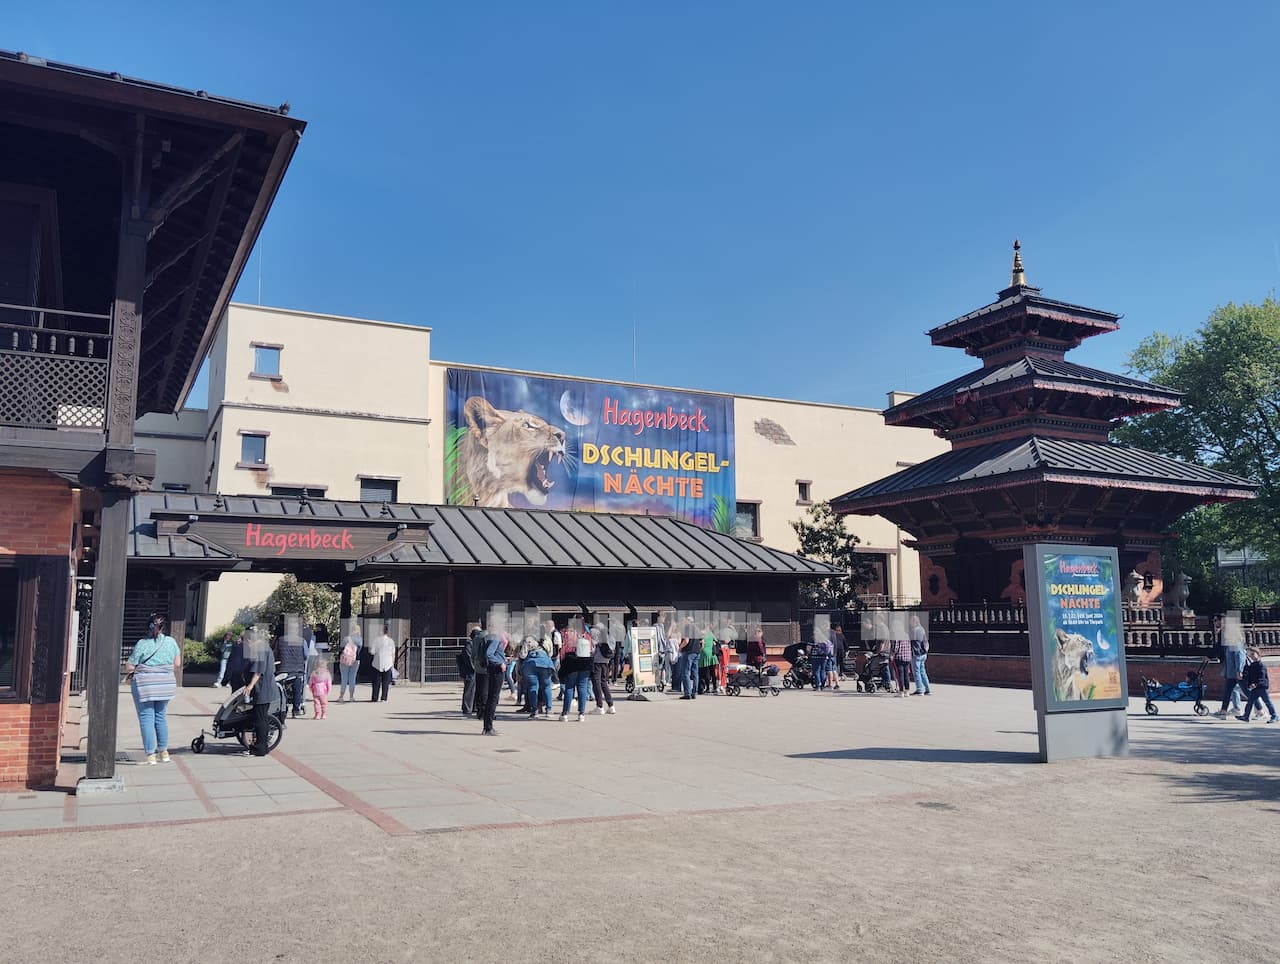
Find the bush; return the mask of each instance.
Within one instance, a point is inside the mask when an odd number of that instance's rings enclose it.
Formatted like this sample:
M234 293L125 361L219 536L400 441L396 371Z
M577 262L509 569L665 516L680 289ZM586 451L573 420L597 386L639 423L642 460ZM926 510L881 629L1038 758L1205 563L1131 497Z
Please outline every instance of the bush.
M232 634L233 641L239 638L246 626L240 623L233 623L217 627L209 632L204 639L204 644L211 653L220 658L221 647L223 636L228 632Z
M182 658L184 669L200 669L216 667L220 661L220 649L216 652L211 652L206 642L189 639L184 639L182 643Z

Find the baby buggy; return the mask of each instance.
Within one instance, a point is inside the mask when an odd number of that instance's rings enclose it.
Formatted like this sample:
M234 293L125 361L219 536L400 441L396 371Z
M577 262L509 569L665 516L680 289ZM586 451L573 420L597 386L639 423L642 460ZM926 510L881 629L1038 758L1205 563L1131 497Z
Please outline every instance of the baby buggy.
M782 691L778 679L778 667L770 665L760 669L751 666L737 665L727 678L726 695L737 696L744 690L758 690L760 695L777 695Z
M857 687L859 691L871 693L879 691L890 691L889 675L888 671L889 659L886 655L879 653L873 653L868 656L857 674Z
M807 657L803 655L799 657L783 677L783 688L801 689L814 683L814 679L811 663Z
M1160 709L1155 705L1156 701L1178 702L1188 700L1194 700L1193 711L1197 716L1205 716L1209 711L1203 701L1206 691L1204 676L1209 660L1205 658L1201 663L1198 669L1187 673L1184 681L1170 685L1161 685L1158 680L1142 677L1145 699L1145 712L1149 715L1158 715Z
M240 687L233 692L215 713L210 734L213 738L222 739L234 736L244 749L252 749L255 743L253 704L244 703L244 687ZM288 674L282 673L275 676L274 683L277 690L270 706L268 724L268 752L275 749L282 738L287 711L287 702L284 684L293 678ZM202 753L205 748L205 732L202 728L200 734L190 742L193 753Z

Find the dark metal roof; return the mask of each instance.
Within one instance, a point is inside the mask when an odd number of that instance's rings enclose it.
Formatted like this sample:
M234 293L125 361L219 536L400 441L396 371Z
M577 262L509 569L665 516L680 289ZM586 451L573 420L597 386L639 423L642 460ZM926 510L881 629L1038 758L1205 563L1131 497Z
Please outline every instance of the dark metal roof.
M805 576L827 576L841 572L828 565L669 518L650 516L431 505L392 504L180 493L149 492L135 496L128 554L131 560L237 562L235 555L179 537L159 537L151 513L190 513L203 517L251 515L275 522L300 522L306 525L322 521L364 520L409 521L430 526L426 543L395 544L363 565L372 567L553 568Z
M1251 499L1259 488L1255 483L1207 468L1119 444L1031 437L997 442L954 450L832 499L833 508L843 512L873 511L878 507L930 497L949 492L975 491L1031 481L1074 481L1107 486L1119 486L1210 494L1221 499Z
M935 403L946 401L957 395L1002 386L996 394L1023 388L1025 382L1042 387L1103 391L1109 394L1134 395L1165 400L1174 405L1181 399L1180 393L1165 387L1061 360L1026 356L997 367L977 369L883 411L887 420L895 421L918 411L935 408Z
M1066 315L1075 316L1081 322L1093 327L1117 328L1120 316L1114 313L1047 298L1039 294L1040 289L1026 286L1016 293L951 320L928 331L928 335L937 343L939 338L947 339L955 329L966 327L969 323L1023 304L1028 314L1044 313L1056 316Z
M118 218L122 170L148 182L148 207L132 215L152 225L146 249L146 290L138 370L137 413L175 410L193 382L217 322L228 303L306 124L288 115L288 105L274 108L0 50L0 141L20 147L24 162L37 165L40 184L58 190L64 239L76 240L75 271L64 271L68 309L99 313L110 311L116 265L114 227L106 240L76 239L85 222L110 228ZM95 185L88 201L105 205L106 216L75 194L83 184Z

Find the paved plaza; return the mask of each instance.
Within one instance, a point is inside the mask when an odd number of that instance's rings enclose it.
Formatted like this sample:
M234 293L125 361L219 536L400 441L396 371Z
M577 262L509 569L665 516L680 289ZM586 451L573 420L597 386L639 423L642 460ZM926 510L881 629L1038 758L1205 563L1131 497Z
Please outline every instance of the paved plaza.
M201 756L187 748L226 691L188 687L170 704L172 764L145 766L131 704L123 697L120 720L124 793L92 797L33 791L0 795L0 835L11 865L58 871L7 885L20 912L9 939L29 960L138 959L122 909L157 901L157 954L173 960L301 959L318 927L315 960L487 960L550 955L674 960L1124 960L1263 959L1269 942L1280 852L1280 728L1196 718L1176 705L1149 719L1132 703L1130 758L1037 764L1035 717L1026 691L939 686L932 697L895 698L840 692L622 702L616 715L565 723L500 716L496 740L457 712L457 686L395 687L388 703L331 704L329 720L291 720L279 750L265 760L240 756L233 741L211 741ZM228 921L248 921L273 907L267 955ZM1258 928L1223 926L1258 913Z

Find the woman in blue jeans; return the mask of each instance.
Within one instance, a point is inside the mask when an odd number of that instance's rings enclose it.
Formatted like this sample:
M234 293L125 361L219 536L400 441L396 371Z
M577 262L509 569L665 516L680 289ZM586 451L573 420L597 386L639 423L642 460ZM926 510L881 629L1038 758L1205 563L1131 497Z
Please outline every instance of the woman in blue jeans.
M167 705L176 693L175 667L180 666L180 650L175 640L164 633L165 621L162 616L153 614L148 624L148 636L135 642L126 669L132 675L131 690L139 722L144 751L148 765L169 761L168 745Z
M535 645L529 649L528 653L522 662L521 671L530 708L528 715L533 720L539 713L549 718L551 706L551 676L553 663L548 653L539 646Z
M559 721L567 721L573 697L577 696L578 711L577 720L583 721L587 702L590 697L592 661L593 657L590 652L581 656L577 654L578 635L572 631L567 631L564 636L559 674L563 691L562 713L559 717Z

